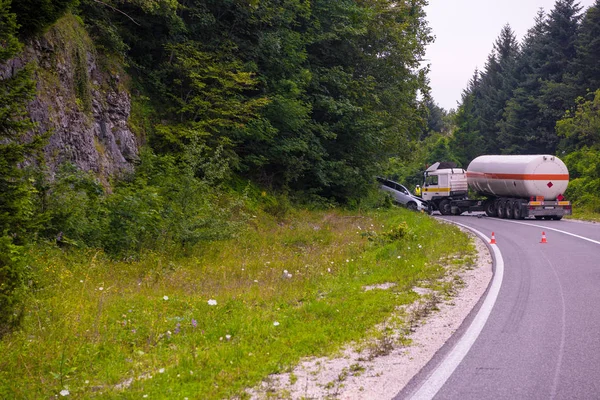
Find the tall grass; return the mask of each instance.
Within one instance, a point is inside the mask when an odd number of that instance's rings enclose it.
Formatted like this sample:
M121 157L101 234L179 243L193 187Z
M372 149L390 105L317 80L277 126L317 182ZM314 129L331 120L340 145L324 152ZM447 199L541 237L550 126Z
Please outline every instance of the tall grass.
M378 334L374 327L387 319L401 305L411 303L418 295L410 290L415 285L435 285L444 275L448 255L469 256L473 250L463 234L455 228L438 224L427 216L395 208L358 214L335 210L325 212L291 211L284 220L256 211L239 237L195 246L186 256L170 257L158 252L142 252L138 261L116 261L97 250L72 248L66 249L40 245L29 250L29 261L38 279L26 309L23 329L7 336L0 343L0 398L47 398L62 393L75 398L187 398L217 399L245 395L243 389L255 385L270 374L286 370L306 356L319 356L335 352L345 343ZM364 291L365 284L396 283L392 289Z

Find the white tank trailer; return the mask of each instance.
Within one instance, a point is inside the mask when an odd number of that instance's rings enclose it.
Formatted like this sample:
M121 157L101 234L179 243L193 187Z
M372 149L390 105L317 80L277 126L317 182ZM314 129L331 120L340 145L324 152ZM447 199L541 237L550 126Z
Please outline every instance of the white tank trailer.
M518 219L528 218L560 220L563 216L572 214L571 202L565 200L563 195L568 186L569 176L567 167L558 157L550 155L486 155L475 158L469 165L466 171L447 163L437 163L428 168L424 175L423 198L429 202L430 211L438 211L444 215L459 215L465 212L484 211L488 216L501 218ZM468 199L468 187L476 195L477 199Z

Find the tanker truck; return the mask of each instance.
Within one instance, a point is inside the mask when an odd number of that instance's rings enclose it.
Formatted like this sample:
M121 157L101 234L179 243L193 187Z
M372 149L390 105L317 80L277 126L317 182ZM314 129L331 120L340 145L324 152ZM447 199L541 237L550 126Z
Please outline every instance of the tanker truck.
M550 155L485 155L475 158L469 165L466 171L452 163L435 163L425 171L422 198L428 202L430 212L438 210L442 215L459 215L465 212L483 211L487 216L512 219L521 219L528 218L560 220L563 216L572 214L571 202L565 200L563 195L567 188L569 180L568 168L558 157ZM476 198L469 199L468 194L470 188Z

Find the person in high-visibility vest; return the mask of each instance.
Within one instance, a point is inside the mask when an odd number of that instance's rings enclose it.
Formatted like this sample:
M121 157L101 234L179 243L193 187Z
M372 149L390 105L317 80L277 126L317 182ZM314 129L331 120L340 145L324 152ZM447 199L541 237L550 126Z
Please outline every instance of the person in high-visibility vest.
M421 196L421 189L420 185L416 185L415 191L415 195L419 197Z

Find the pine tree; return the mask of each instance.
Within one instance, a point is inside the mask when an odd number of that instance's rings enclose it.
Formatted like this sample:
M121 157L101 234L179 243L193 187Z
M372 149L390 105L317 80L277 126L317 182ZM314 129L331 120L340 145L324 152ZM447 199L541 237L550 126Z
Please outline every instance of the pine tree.
M445 133L446 128L445 123L446 111L437 104L431 99L427 99L425 102L428 111L427 120L427 126L426 130L420 139L423 140L431 132Z
M485 153L494 154L499 153L498 135L499 123L502 118L506 103L510 98L516 83L513 74L515 59L518 52L518 44L514 33L509 25L505 25L494 44L493 51L488 57L484 72L482 74L478 100L474 102L474 111L478 116L479 124L478 129L486 144Z
M537 98L537 103L539 111L536 141L537 152L554 153L559 140L555 130L556 122L562 118L567 110L574 108L577 95L576 87L570 84L567 77L573 73L573 61L576 56L576 45L578 33L581 7L572 0L559 0L550 14L547 25L547 32L544 37L542 51L540 55L543 61L539 71L541 83L540 94Z
M35 94L35 86L27 67L16 72L0 78L0 337L18 325L22 315L22 297L25 291L28 274L21 255L22 249L19 245L24 243L30 214L32 210L31 199L33 189L28 181L24 180L19 164L42 148L41 140L26 141L25 134L33 129L34 125L27 115L26 106ZM10 12L10 0L0 0L0 64L4 64L21 50L22 46L16 38L17 26L15 14Z
M479 71L476 69L466 88L461 95L461 101L454 118L455 130L450 141L450 147L457 160L459 165L466 166L471 160L480 155L485 154L486 145L485 140L478 130L480 126L475 108L475 103L480 100L480 92L479 91L481 83Z
M545 13L541 8L536 15L534 26L528 30L520 49L513 71L513 77L517 84L505 107L503 117L499 124L499 143L502 154L528 154L535 152L530 144L535 140L539 111L535 100L539 93L540 88L539 73L541 60L539 55L543 46L542 42L547 28L547 18Z
M0 134L0 235L8 233L15 235L23 234L22 203L27 194L21 179L22 174L18 164L24 161L26 155L31 154L41 146L36 140L32 143L24 140L25 134L33 129L34 125L28 116L26 106L35 94L35 85L31 77L31 72L29 68L24 68L0 79ZM15 14L9 11L10 0L0 0L0 41L9 44L0 50L0 64L5 63L23 48L15 36L17 27Z
M558 0L548 17L546 29L541 50L539 56L542 61L539 72L542 79L553 82L562 82L566 73L570 72L571 67L576 55L576 44L579 26L581 6L573 0Z
M555 125L568 109L573 107L576 92L566 79L573 70L573 62L576 52L576 44L581 7L572 0L558 0L550 14L546 17L541 10L537 16L535 26L528 32L516 65L515 74L519 82L505 110L504 117L500 124L500 141L503 152L508 154L521 153L527 154L544 153L555 153L558 142Z
M592 97L595 91L600 88L600 0L596 0L595 4L587 10L581 24L576 44L576 50L577 54L573 64L573 84L578 86L578 95L584 95L590 92Z

